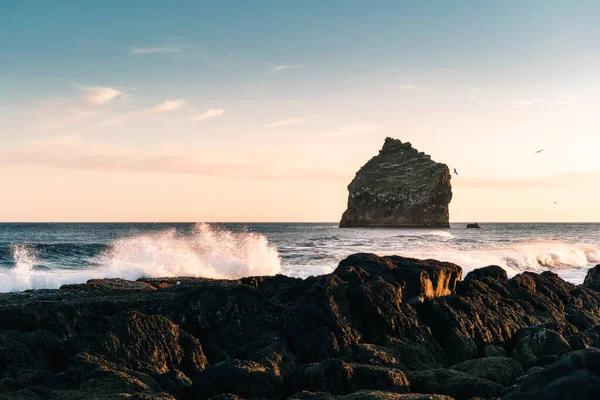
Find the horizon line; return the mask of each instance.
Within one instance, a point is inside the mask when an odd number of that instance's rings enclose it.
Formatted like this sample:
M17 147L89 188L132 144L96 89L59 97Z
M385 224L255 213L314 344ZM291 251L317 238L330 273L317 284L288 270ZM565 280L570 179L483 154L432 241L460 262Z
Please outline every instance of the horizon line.
M201 223L212 224L340 224L336 221L0 221L0 224L197 224ZM600 221L589 221L585 222L581 221L488 221L481 222L477 221L478 224L600 224ZM450 228L422 227L411 228L399 227L359 227L355 228L343 228L346 229L448 229ZM450 224L463 224L476 223L471 221L451 221Z

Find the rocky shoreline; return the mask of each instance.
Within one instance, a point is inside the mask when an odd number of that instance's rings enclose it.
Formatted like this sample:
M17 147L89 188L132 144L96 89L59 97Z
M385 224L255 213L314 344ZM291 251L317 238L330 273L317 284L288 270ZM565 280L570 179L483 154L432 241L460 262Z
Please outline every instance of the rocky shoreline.
M462 271L458 265L436 261L358 254L346 258L332 274L300 279L283 276L253 277L230 281L193 278L142 279L134 282L117 279L93 280L81 285L66 285L57 290L43 290L0 294L0 399L230 399L247 398L280 399L461 399L484 398L526 399L595 398L600 391L600 315L600 265L590 270L583 286L565 282L552 272L520 274L508 280L505 270L494 265L470 272L461 281Z

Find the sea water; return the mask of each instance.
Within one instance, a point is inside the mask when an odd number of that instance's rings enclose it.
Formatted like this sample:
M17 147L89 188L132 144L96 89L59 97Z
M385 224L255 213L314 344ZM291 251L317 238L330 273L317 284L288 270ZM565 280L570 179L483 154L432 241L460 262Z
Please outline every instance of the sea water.
M600 263L600 224L480 224L482 229L466 229L464 224L452 224L450 229L339 229L335 223L252 223L221 224L186 223L28 224L0 224L0 292L59 287L68 283L81 283L93 278L125 278L189 276L217 278L237 278L246 276L282 274L299 277L329 273L348 255L359 252L369 252L381 255L393 255L453 262L463 267L465 273L473 269L494 264L503 267L511 276L524 271L540 272L549 270L574 283L581 283L590 267Z

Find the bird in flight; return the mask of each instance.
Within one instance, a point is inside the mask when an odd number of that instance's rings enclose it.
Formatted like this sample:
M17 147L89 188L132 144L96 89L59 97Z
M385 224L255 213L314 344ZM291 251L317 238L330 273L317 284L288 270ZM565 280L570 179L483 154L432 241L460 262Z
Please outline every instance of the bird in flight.
M455 174L458 176L458 173L455 167L453 171L454 173Z
M544 151L544 149L541 149L537 151L536 150L535 154L538 154Z
M555 200L554 203L554 204L558 204Z

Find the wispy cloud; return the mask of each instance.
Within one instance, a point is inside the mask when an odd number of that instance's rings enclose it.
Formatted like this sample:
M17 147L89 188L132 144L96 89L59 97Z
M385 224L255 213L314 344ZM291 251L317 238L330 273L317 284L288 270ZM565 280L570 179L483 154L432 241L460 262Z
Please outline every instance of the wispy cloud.
M11 148L4 147L0 148L0 165L54 167L81 170L90 170L155 173L186 174L200 175L234 179L267 180L299 180L319 182L343 182L351 178L346 172L312 169L289 169L273 168L262 160L214 156L198 157L196 152L179 147L165 146L148 151L112 145L106 143L89 141L75 135L33 140Z
M181 99L175 100L168 100L154 107L144 110L137 112L144 115L151 114L171 112L181 108L187 104L187 100Z
M180 120L184 121L200 121L212 118L216 118L221 116L225 113L225 109L220 108L222 109L209 109L204 112L185 117Z
M302 68L305 66L301 65L274 65L271 69L272 72L278 72L287 69L291 69Z
M122 91L110 87L92 86L87 86L71 82L71 84L83 92L83 100L87 103L94 106L98 106L103 105L107 103L112 100L124 95Z
M135 56L152 54L167 53L177 53L181 51L181 49L173 47L133 47L131 50L131 55L135 55Z
M292 125L296 124L302 121L302 119L300 118L287 118L289 119L285 119L277 121L264 125L265 128L274 128Z
M338 137L351 135L362 134L366 134L378 131L384 128L378 125L352 125L350 126L343 127L336 131L327 132L321 136L324 137Z
M169 113L177 110L188 104L187 100L181 99L175 100L168 100L164 102L153 107L148 108L124 114L119 115L114 118L104 122L103 125L111 125L121 123L133 118L152 115L159 114Z

